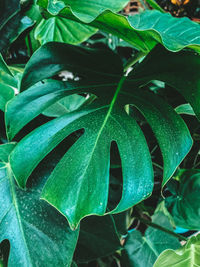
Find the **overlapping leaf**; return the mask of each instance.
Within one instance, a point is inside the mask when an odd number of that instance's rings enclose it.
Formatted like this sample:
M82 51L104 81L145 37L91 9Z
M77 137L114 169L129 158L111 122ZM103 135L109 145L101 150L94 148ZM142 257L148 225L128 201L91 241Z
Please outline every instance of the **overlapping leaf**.
M16 40L19 35L28 28L32 26L33 26L34 22L29 18L27 16L23 16L21 12L20 6L20 2L19 0L15 1L15 0L10 1L9 5L8 6L7 1L3 0L1 3L1 9L0 30L1 37L0 42L0 52L7 48L14 40Z
M200 235L191 238L183 247L178 249L179 250L174 250L168 249L161 253L161 254L156 261L153 267L160 267L160 266L164 267L168 267L170 262L170 266L184 267L186 266L191 267L195 267L200 266Z
M103 31L111 33L131 44L135 47L147 53L157 44L160 43L171 51L178 51L186 47L191 48L199 52L200 50L200 26L187 18L174 18L169 14L160 12L156 10L147 10L139 14L127 17L114 13L118 9L115 10L111 8L110 12L107 4L104 6L101 0L102 5L95 1L94 2L98 4L98 8L95 3L91 9L92 1L84 1L81 5L76 1L68 1L64 3L64 1L57 1L61 3L56 9L56 5L52 5L53 1L43 0L39 0L38 4L45 8L51 13L55 15L59 12L59 16L64 17L70 20L76 21L85 25L97 28Z
M70 8L73 14L81 20L88 23L95 19L97 16L106 10L111 10L115 12L119 11L130 1L126 0L120 0L116 1L112 0L82 0L81 3L77 0L66 0L68 1L62 0L38 0L39 5L47 7L47 9L51 14L56 15L66 6Z
M99 14L108 9L114 11L118 11L122 9L128 2L127 0L113 1L114 0L100 1L81 1L81 5L79 1L48 1L38 0L39 4L46 7L50 13L55 15L59 13L66 5L69 6L73 14L81 20L80 23L64 18L58 16L47 19L47 20L43 19L37 27L35 31L35 37L43 44L49 41L55 41L64 42L72 44L77 44L82 42L95 33L98 29L82 23L82 20L89 22L97 17Z
M53 41L74 44L78 44L86 40L92 35L97 32L97 29L82 24L77 22L71 21L65 18L59 17L52 17L54 18L50 18L47 20L43 19L37 27L35 31L35 38L40 41L41 44L45 44L45 43Z
M175 191L172 196L166 198L165 203L174 219L177 225L183 228L195 230L200 230L200 218L199 220L200 212L199 197L200 179L200 170L181 170L177 175L177 179L179 179L179 182L177 182L177 188L175 188Z
M14 92L13 88L9 85L4 83L4 81L5 76L8 77L9 80L14 80L13 75L10 70L9 68L3 59L3 58L0 53L0 74L2 75L0 79L0 110L4 111L5 110L5 106L8 101L12 98L14 97ZM2 77L3 75L4 77Z
M17 187L8 162L8 157L15 144L0 145L0 242L6 239L10 241L10 250L8 262L8 267L21 266L19 267L29 266L33 267L40 266L70 266L77 240L78 235L78 231L71 231L65 219L49 205L45 202L40 200L41 185L34 186L30 189L23 191Z
M143 72L144 80L136 79L136 71L127 79L122 74L122 66L118 56L108 50L93 50L57 43L48 43L36 52L28 64L22 80L22 88L26 88L42 79L52 76L64 69L77 73L82 79L77 82L67 84L57 81L40 85L36 85L22 93L9 103L6 118L9 138L12 138L23 126L48 107L67 95L76 93L89 93L97 96L96 101L89 106L86 106L71 113L64 115L41 126L22 139L13 151L10 158L10 162L17 181L20 186L24 187L29 176L38 163L66 137L77 130L84 130L84 132L71 148L67 152L59 162L49 178L43 190L42 197L54 206L67 217L71 227L75 228L81 219L90 214L104 215L106 211L109 185L110 150L111 142L116 142L119 151L123 173L123 190L121 199L117 206L112 212L120 212L134 205L151 194L153 183L153 173L150 155L145 138L135 119L127 114L124 108L126 104L132 104L138 108L152 128L160 146L163 155L164 167L163 185L169 179L189 150L192 143L189 132L183 121L169 105L152 93L146 92L136 86L151 79L147 72ZM148 68L148 61L141 66ZM176 83L180 91L182 84Z
M6 73L12 76L12 74L9 68L3 58L0 52L0 69Z
M135 230L129 233L125 243L123 254L123 260L124 266L129 267L136 267L145 266L152 267L160 253L166 249L176 249L180 247L180 243L177 238L160 230L153 228L149 227L145 232L144 237L139 231ZM153 222L163 226L167 229L174 231L167 217L163 213L159 212L153 216Z

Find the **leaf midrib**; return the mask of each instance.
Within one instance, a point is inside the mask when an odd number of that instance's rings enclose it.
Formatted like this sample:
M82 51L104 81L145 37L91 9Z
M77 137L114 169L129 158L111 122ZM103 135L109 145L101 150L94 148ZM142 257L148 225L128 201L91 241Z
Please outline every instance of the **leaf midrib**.
M119 82L115 93L112 100L110 104L110 106L107 113L105 118L99 131L95 142L89 158L88 163L81 176L82 177L84 177L90 164L91 160L95 150L98 143L98 141L107 122L110 116L113 109L115 103L122 87L124 82L126 78L126 76L122 76L122 77ZM70 218L68 218L69 224L70 222L70 227L73 229L77 227L77 226L80 221L80 218L79 221L74 225L72 225L72 221L71 223ZM79 190L80 192L80 187ZM79 195L81 194L76 194Z

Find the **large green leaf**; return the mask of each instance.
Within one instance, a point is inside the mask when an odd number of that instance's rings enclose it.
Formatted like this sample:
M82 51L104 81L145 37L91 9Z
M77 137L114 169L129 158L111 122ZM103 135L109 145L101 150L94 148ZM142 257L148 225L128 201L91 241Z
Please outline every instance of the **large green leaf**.
M80 5L80 1L76 0L38 0L38 4L43 6L45 5L50 13L55 15L59 13L65 6L70 7L71 10L74 15L85 22L90 22L93 20L100 14L106 10L119 11L130 1L126 0L120 0L116 1L112 0L82 0Z
M85 130L77 141L67 152L59 162L49 178L43 190L42 197L54 206L67 217L72 228L76 227L81 219L90 214L104 215L106 211L109 185L110 147L113 140L118 145L123 174L123 190L121 200L111 213L120 212L134 205L151 194L153 185L153 174L150 153L144 135L133 117L129 116L125 110L125 105L132 104L138 108L152 128L160 146L164 162L164 172L163 183L165 184L190 149L192 142L189 132L183 121L170 106L157 96L136 87L137 80L127 80L122 74L122 66L120 60L111 50L92 50L59 43L48 43L37 51L27 65L22 81L22 87L26 88L39 80L49 77L64 69L74 72L83 79L72 83L54 82L48 87L48 83L37 85L20 94L8 104L6 115L8 134L11 138L28 122L48 107L67 95L76 93L90 93L98 97L90 106L86 106L71 113L64 115L41 126L22 139L13 151L10 158L10 162L17 181L20 186L24 187L29 176L38 163L65 138L77 130Z
M166 249L176 249L180 247L180 243L177 238L169 234L157 229L150 227L149 226L145 233L144 237L139 231L135 230L129 233L125 243L123 254L123 258L124 266L129 267L140 267L145 266L152 267L160 253ZM173 229L169 222L168 218L162 213L156 213L152 218L154 223L156 223L169 230L173 231ZM158 266L161 267L162 265Z
M70 266L78 235L78 231L71 231L66 221L58 212L45 202L39 199L41 188L41 186L36 185L25 191L20 190L16 185L8 162L8 157L15 144L0 145L0 242L6 239L10 241L10 252L8 262L8 267L21 266L21 267L28 266L57 266ZM37 175L41 175L40 171Z
M196 267L200 266L200 235L191 238L183 247L178 249L179 250L172 250L168 249L161 253L161 254L156 261L153 267L167 267L171 266L182 267L187 267L185 266L192 267Z
M86 218L81 222L80 227L80 232L78 241L74 256L76 262L79 263L84 262L88 262L95 259L109 255L122 248L120 244L120 239L118 235L114 220L113 221L112 215L107 215L102 217L92 216Z
M72 20L100 29L103 31L111 33L128 42L138 49L148 53L156 44L160 43L171 51L178 51L186 47L191 48L199 52L200 50L200 26L187 18L175 18L168 13L163 13L156 10L146 11L133 16L126 17L112 12L117 10L108 11L106 8L102 9L94 7L92 8L92 13L88 12L90 5L93 1L84 1L87 3L81 4L76 1L68 1L64 6L64 1L59 1L63 4L57 9L57 14L60 10L59 16L65 17ZM44 0L39 0L39 5L48 9L48 5L52 1ZM54 10L50 10L52 14ZM95 12L93 12L94 8Z
M59 17L53 17L46 20L42 19L40 23L35 30L35 38L40 41L41 45L42 44L53 41L62 42L73 44L77 44L82 42L86 40L98 30L94 28L77 22L71 21L65 18Z
M183 228L195 230L200 230L200 198L199 194L200 186L200 170L182 170L178 172L176 178L178 179L177 186L174 191L172 196L165 199L165 203L177 225Z
M94 27L89 26L83 24L82 21L80 23L75 21L71 20L57 16L45 20L43 19L37 27L35 31L35 38L39 40L41 44L51 41L55 41L64 42L72 44L77 44L82 42L86 40L98 30ZM100 0L96 1L92 0L88 1L81 1L81 5L79 1L48 1L38 0L39 4L43 6L45 5L50 13L55 15L67 5L75 16L78 16L79 19L84 21L89 22L97 17L101 13L105 10L119 11L129 2L126 0L115 1L111 0Z

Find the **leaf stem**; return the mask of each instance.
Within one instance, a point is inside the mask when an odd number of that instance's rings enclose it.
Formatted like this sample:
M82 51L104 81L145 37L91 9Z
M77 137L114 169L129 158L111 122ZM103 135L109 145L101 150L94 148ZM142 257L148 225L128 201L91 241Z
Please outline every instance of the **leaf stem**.
M160 7L156 2L157 1L151 0L146 0L147 3L154 9L159 11L163 13L166 13L165 10Z
M139 51L139 52L128 60L124 65L124 72L125 72L131 67L136 64L139 60L147 54L148 53L142 52L144 51Z
M149 221L149 220L144 219L140 217L134 217L136 218L140 221L146 225L147 225L156 229L160 230L169 234L173 236L178 238L179 240L183 240L188 241L188 238L174 232L170 230L159 225Z

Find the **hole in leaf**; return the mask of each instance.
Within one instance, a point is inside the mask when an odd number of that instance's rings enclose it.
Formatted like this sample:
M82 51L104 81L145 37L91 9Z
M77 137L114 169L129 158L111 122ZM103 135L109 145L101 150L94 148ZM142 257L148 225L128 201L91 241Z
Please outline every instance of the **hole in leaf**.
M117 144L114 140L111 144L110 153L110 177L109 192L107 208L109 210L111 210L115 208L119 202L122 196L122 192L123 186L122 187L123 182L122 175L121 161L119 152Z
M23 127L17 134L14 138L13 141L17 141L17 142L21 140L23 138L29 133L38 127L44 124L53 119L53 118L48 117L41 115L39 115Z
M7 240L3 240L0 244L0 259L3 261L4 265L2 266L8 266L8 260L10 249L10 244L8 240L6 239Z
M39 164L35 169L28 180L27 185L28 189L38 185L39 182L43 185L45 184L48 178L53 170L64 155L70 148L84 133L84 129L80 129L73 133L68 136L53 149Z

